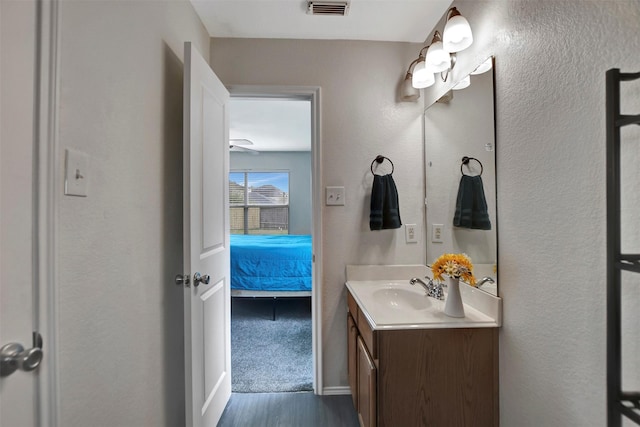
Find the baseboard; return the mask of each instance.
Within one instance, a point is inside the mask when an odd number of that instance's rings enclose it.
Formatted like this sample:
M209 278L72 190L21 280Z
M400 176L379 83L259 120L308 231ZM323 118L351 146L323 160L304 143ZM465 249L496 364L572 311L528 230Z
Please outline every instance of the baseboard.
M323 390L323 395L350 395L351 391L349 386L336 386L334 387L324 387Z

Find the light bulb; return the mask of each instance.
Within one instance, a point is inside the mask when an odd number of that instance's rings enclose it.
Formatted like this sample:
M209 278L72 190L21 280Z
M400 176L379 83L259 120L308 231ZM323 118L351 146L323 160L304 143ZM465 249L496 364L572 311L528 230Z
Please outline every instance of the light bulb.
M443 32L443 45L445 50L452 53L461 51L469 47L473 41L472 31L468 22L462 15L460 15L456 8L452 8L452 17L448 19Z
M419 89L429 87L435 83L435 79L433 74L431 70L422 65L416 72L417 65L414 69L412 79L412 83L413 87ZM424 65L424 62L419 63Z
M436 41L428 48L426 56L426 66L430 68L435 73L444 71L450 68L451 64L451 59L449 53L443 49L443 43L440 41Z

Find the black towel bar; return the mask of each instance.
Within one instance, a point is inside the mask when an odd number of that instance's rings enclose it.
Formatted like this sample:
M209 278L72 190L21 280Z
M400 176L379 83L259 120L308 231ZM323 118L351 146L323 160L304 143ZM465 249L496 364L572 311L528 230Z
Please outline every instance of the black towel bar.
M465 175L463 171L463 165L468 165L468 163L472 160L474 160L480 165L481 169L480 174L478 175L482 175L483 171L483 166L481 162L477 159L472 157L463 156L462 161L460 168L462 175Z
M384 156L380 155L378 155L372 162L370 167L372 174L376 175L373 168L375 163L382 164L382 163L385 159L388 160L392 167L391 173L389 174L393 174L394 168L393 162L388 158Z

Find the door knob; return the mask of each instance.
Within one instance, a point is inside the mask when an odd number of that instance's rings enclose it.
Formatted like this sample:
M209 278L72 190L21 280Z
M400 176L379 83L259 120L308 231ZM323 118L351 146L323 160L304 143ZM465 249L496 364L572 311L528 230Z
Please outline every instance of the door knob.
M197 271L194 275L193 279L193 283L196 288L200 283L207 285L209 284L210 280L210 276L208 275L202 275L198 272Z
M42 349L38 347L35 347L25 350L21 344L15 343L11 343L0 348L0 376L4 377L9 375L19 369L20 370L28 372L37 368L41 362L43 357Z

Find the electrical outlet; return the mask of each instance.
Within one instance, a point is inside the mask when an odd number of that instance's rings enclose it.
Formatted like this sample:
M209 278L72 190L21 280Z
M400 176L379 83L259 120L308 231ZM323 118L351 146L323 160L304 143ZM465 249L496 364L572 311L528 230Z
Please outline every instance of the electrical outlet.
M405 224L405 235L406 243L417 243L418 240L417 235L416 224Z
M443 243L442 232L443 234L443 224L432 224L432 242L435 243Z

